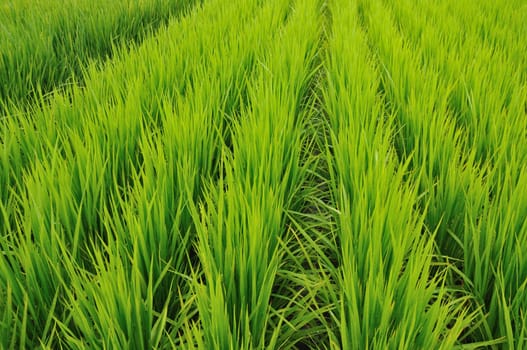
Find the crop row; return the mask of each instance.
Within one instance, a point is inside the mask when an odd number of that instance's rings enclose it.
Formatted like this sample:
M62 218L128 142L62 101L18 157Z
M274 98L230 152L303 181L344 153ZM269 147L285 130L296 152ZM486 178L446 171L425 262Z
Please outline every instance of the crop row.
M147 1L129 0L111 1L97 0L93 1L77 0L60 1L56 0L5 0L0 6L0 111L4 110L6 105L12 104L19 105L23 102L39 100L42 96L67 85L81 82L87 64L96 63L121 52L127 52L123 49L133 43L138 43L151 34L160 26L168 21L171 16L185 12L196 2L192 0L151 0Z

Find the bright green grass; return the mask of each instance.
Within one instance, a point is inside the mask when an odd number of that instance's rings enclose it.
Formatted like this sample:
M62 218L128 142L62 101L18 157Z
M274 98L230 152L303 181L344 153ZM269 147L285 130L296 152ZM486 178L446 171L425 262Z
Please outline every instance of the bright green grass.
M181 312L192 299L182 281L196 262L188 259L193 227L189 214L189 202L199 198L201 182L206 180L206 173L217 174L217 160L224 128L222 119L235 111L246 76L255 62L252 57L260 48L255 45L277 28L274 15L258 21L252 20L257 4L244 5L242 12L238 2L225 9L221 3L216 3L194 13L147 42L139 50L88 80L85 89L72 92L71 105L58 95L48 107L27 116L12 116L2 134L9 144L4 160L6 165L14 154L25 154L30 148L41 149L41 153L20 164L20 172L12 175L14 191L4 206L5 250L10 252L13 245L19 254L5 257L3 268L11 270L4 275L4 287L19 285L12 293L14 307L28 301L38 306L27 311L42 327L31 327L29 337L22 332L11 332L14 326L25 327L23 314L5 324L3 339L39 339L52 345L61 339L69 343L120 348L124 344L156 344L158 335L164 335L164 343L170 342L167 333L179 331L178 324L194 311ZM21 125L34 122L33 132L47 130L46 120L54 120L56 133L40 138L30 134ZM170 325L161 320L156 333L151 333L154 318L163 313L170 313ZM125 295L138 300L148 298L138 305L122 304ZM246 42L254 46L239 47L240 31L247 31ZM118 286L137 278L137 286L121 291ZM54 295L60 296L59 309L52 308ZM27 266L45 267L34 273L27 270ZM255 23L260 30L256 32L246 30ZM223 56L234 57L231 61L218 60ZM47 319L56 327L44 327ZM238 21L230 21L236 12ZM181 35L191 39L182 42ZM62 261L57 267L51 262ZM201 15L210 21L199 20ZM168 49L164 43L172 41Z
M69 0L65 1L53 0L4 0L0 6L0 112L5 104L14 103L18 104L38 98L39 94L46 94L53 90L82 79L83 71L89 62L102 60L114 55L116 50L123 46L128 46L134 42L140 42L168 20L171 16L186 12L196 1L192 0L153 0L149 1L131 0L108 1L104 0Z
M331 137L328 147L328 162L332 165L330 183L336 208L336 236L339 264L335 272L339 288L327 292L337 307L333 313L338 327L333 337L332 348L356 348L395 349L420 348L424 349L451 348L456 342L463 328L469 325L473 317L464 310L465 297L454 298L445 286L444 271L434 267L433 234L424 225L424 216L415 209L420 201L416 186L406 184L404 179L411 163L405 159L399 159L393 144L397 121L385 105L389 95L378 95L378 89L382 76L368 47L365 33L360 26L359 7L336 2L333 9L333 34L329 41L327 70L328 88L323 92L329 120Z
M516 301L524 298L525 264L523 256L525 251L524 204L518 202L513 204L516 192L524 190L523 180L517 175L522 174L525 139L519 131L525 123L525 97L521 92L523 84L518 71L510 72L511 64L502 64L510 52L504 50L488 55L484 44L476 37L466 40L460 51L454 46L440 54L427 56L423 48L440 47L438 38L445 38L444 43L455 43L460 40L458 32L447 31L452 34L430 33L437 28L423 23L411 31L422 31L419 45L405 50L406 43L401 39L388 42L386 54L386 73L388 90L402 124L406 153L413 152L414 167L424 174L418 181L430 200L427 212L429 227L438 227L437 238L440 253L448 258L462 258L456 265L460 268L462 283L483 313L481 322L474 331L485 335L465 334L470 338L480 340L506 338L521 339L524 332L525 319L523 306ZM383 17L376 23L372 23L373 28L386 28L390 20L385 11L377 10ZM505 286L497 284L507 272L515 282ZM456 123L445 116L454 116L459 119L467 115L473 119ZM454 72L459 61L464 68L454 75L440 70L450 69ZM464 86L463 98L469 102L459 105L459 86ZM512 348L521 347L523 340L507 343ZM513 211L506 210L504 200L510 200ZM503 294L514 308L504 307ZM416 69L419 65L418 56L424 64L422 69ZM419 94L433 97L426 100L419 98ZM479 60L469 64L477 52ZM414 13L406 8L407 17ZM379 39L389 35L380 33ZM489 317L484 315L494 308ZM402 58L398 62L395 52ZM480 67L476 75L473 68ZM521 334L512 336L513 330ZM508 267L504 273L502 264ZM455 148L446 145L460 145Z
M4 113L0 121L0 349L44 348L49 349L422 349L527 348L527 137L527 65L524 39L527 8L521 1L419 1L419 12L411 0L246 0L89 2L68 2L11 0L0 5L0 32L18 40L0 40L0 90Z

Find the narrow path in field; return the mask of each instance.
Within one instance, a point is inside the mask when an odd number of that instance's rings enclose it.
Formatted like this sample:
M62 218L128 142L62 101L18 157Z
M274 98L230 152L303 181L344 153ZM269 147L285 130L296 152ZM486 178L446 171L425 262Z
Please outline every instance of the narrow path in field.
M326 296L321 294L321 290L334 287L330 271L338 264L335 248L335 236L334 203L331 192L329 165L327 159L329 131L327 112L323 95L327 85L327 69L328 39L331 35L331 13L327 2L319 2L321 27L318 48L311 70L308 86L304 93L301 106L304 119L303 127L304 139L301 152L301 162L308 172L300 185L301 190L294 199L298 204L297 208L287 211L288 223L288 238L283 247L286 252L283 266L278 273L275 293L286 299L296 300L295 305L302 305L302 312L295 317L305 317L311 320L296 331L299 335L296 346L297 349L329 347L330 337L328 330L328 320L335 305L327 300Z

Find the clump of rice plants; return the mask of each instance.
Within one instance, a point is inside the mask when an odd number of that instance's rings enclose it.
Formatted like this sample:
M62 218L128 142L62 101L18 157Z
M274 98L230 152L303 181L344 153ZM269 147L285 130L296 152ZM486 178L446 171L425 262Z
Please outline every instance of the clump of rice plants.
M197 1L189 0L160 0L144 1L130 0L106 1L6 0L0 7L0 112L6 105L38 100L39 95L49 93L55 89L61 89L65 85L78 83L82 79L85 68L89 63L106 59L117 53L119 49L142 41L173 16L186 13Z

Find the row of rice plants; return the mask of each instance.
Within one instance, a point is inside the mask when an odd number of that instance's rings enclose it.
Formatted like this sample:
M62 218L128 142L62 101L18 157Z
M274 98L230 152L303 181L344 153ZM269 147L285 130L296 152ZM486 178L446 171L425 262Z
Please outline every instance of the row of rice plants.
M201 270L193 248L195 238L190 208L196 206L209 178L217 177L222 145L227 142L228 120L234 116L244 98L244 88L263 51L273 39L288 11L288 3L275 1L261 9L258 1L233 3L227 6L222 1L212 1L171 26L101 72L92 69L84 89L72 88L67 95L57 95L46 105L27 114L12 114L2 127L3 173L7 171L7 195L2 205L2 225L1 290L5 300L1 327L3 347L47 345L51 346L125 348L166 347L187 341L179 337L180 329L196 312L188 282L191 270Z
M222 159L220 182L211 185L203 205L195 210L195 217L199 222L197 232L199 242L197 247L204 274L196 286L196 300L199 310L200 323L194 329L200 349L231 349L292 348L306 336L299 330L313 321L313 314L305 303L306 297L299 293L291 293L286 248L292 236L290 214L301 210L302 185L308 175L308 165L302 162L302 151L305 146L305 126L310 118L309 86L313 75L321 28L319 0L295 1L287 24L262 59L254 81L248 86L248 98L242 109L239 119L232 123L232 148L225 149Z
M473 160L473 156L466 148L463 130L457 128L446 94L449 90L450 82L442 80L440 73L422 66L418 60L419 48L410 46L398 32L388 11L380 2L364 2L362 8L365 23L368 27L370 44L375 52L382 75L380 89L386 94L387 106L395 114L398 131L395 146L401 159L409 161L413 178L419 185L419 191L426 196L420 206L426 214L426 223L430 230L437 231L436 239L441 253L453 258L461 258L464 251L457 245L463 234L463 216L466 209L465 194L469 191L468 187L478 183L479 174ZM477 203L478 197L476 187L473 200Z
M4 0L0 7L0 112L5 108L5 104L16 103L32 100L41 93L45 94L65 84L70 84L82 78L83 69L89 62L101 60L113 55L117 48L141 41L172 16L182 14L197 2L193 0L152 0L148 1L126 0L114 1L96 0L87 1L69 0L65 1L51 0Z
M455 298L445 286L445 270L435 268L433 235L424 225L424 215L415 209L419 203L418 189L404 180L411 162L407 159L398 159L394 144L396 122L382 95L378 92L382 74L368 45L367 37L361 26L359 4L343 1L332 1L330 7L332 15L332 24L327 57L327 90L323 92L330 130L327 156L331 171L330 183L335 207L335 247L338 257L338 264L332 272L336 287L325 291L330 303L335 305L331 319L337 326L331 328L331 349L368 348L382 349L403 348L451 348L457 343L461 333L475 317L465 311L465 297ZM387 43L394 38L386 37Z
M396 112L398 122L401 128L399 143L401 149L400 153L403 158L411 157L411 161L414 177L427 201L421 206L427 217L426 223L430 230L437 230L438 253L455 261L458 267L462 268L464 251L462 242L465 230L464 217L468 215L477 215L480 205L485 199L485 191L478 185L482 182L470 154L465 153L463 131L457 129L448 105L448 95L449 81L443 81L439 73L420 64L419 55L420 47L411 47L398 32L387 9L378 3L374 3L369 9L364 6L369 27L372 44L378 51L379 60L384 67L384 88L387 92L391 106ZM454 282L454 288L463 283L458 276Z
M503 68L498 59L490 59L484 53L476 59L466 56L464 47L468 47L472 53L485 52L476 39L468 40L457 49L440 43L456 42L456 33L451 33L445 28L441 35L434 33L434 27L419 20L406 20L399 12L396 16L401 23L420 23L407 32L422 32L418 41L409 44L400 38L381 60L385 63L394 60L393 52L406 52L406 60L386 65L390 83L400 81L403 85L391 90L396 94L392 99L409 137L416 135L421 138L423 147L410 147L416 162L415 169L419 169L433 181L426 181L426 176L419 180L423 190L429 191L430 205L428 209L429 224L432 230L440 224L437 235L440 253L451 258L460 258L440 242L458 242L462 250L462 259L458 265L462 277L463 289L472 294L483 312L477 335L469 335L474 340L503 343L511 349L525 346L526 338L524 292L526 279L524 254L525 248L525 202L516 197L525 190L522 161L524 152L515 152L522 149L525 141L515 127L523 125L525 97L521 95L522 85L518 75L504 84L507 68ZM469 89L468 104L460 107L451 103L451 92L462 83ZM441 73L456 61L465 62L480 68L477 75L470 69L460 71L462 82L458 76ZM385 8L378 8L379 20L371 24L371 28L380 28L391 22ZM423 48L446 48L449 54L427 55ZM434 151L439 156L438 171L434 171L434 163L420 154L432 155ZM468 123L456 124L451 116L472 115ZM512 93L511 105L503 106L508 92ZM416 17L407 6L405 15ZM460 146L452 152L451 146L457 142ZM455 222L448 221L452 214L457 218ZM415 96L409 101L404 101L405 96ZM399 93L406 87L410 94ZM385 32L378 37L385 38L390 34ZM495 89L511 82L505 89ZM441 194L455 194L449 199ZM403 75L398 77L393 73L402 71ZM452 205L453 210L445 210L447 205ZM456 130L455 123L461 133L447 130ZM519 121L516 125L508 124L515 120ZM419 62L426 62L419 70ZM392 26L392 33L398 31Z
M406 28L405 33L426 32L430 33L421 38L418 45L435 48L434 53L427 58L431 65L444 72L441 77L455 82L457 86L452 91L453 107L462 118L469 140L469 147L474 150L486 169L486 203L472 216L466 218L465 273L473 282L475 291L489 314L487 320L494 337L506 337L509 348L520 348L526 344L525 294L526 265L524 256L526 231L525 201L517 196L526 191L524 178L526 149L525 128L525 107L527 103L524 57L517 55L524 25L514 21L505 27L508 35L489 42L489 35L482 35L490 28L503 27L497 15L475 15L478 11L468 4L456 9L457 26L440 23L444 9L435 10L436 26L425 23L412 12L409 3L399 2L395 8L403 7L404 15L400 13L396 17L411 17L416 19L402 22L419 23ZM525 11L518 3L513 2L506 4L489 6L485 3L485 11L502 12L515 13ZM438 37L447 38L440 46L434 38ZM455 28L464 28L463 40ZM444 52L448 52L454 59L446 60ZM492 284L504 284L497 287ZM448 74L455 70L455 75Z
M470 141L470 147L476 150L477 157L483 161L500 162L502 167L509 159L518 142L525 143L522 127L526 122L524 117L526 99L525 90L525 59L517 55L518 46L517 41L522 41L522 27L514 22L507 26L488 20L497 16L486 16L483 22L481 16L475 15L476 10L469 4L459 8L452 4L458 12L454 15L450 14L442 7L438 8L432 4L426 7L430 13L428 17L416 16L411 2L392 2L396 18L405 34L414 44L423 48L422 60L436 70L441 71L441 77L453 82L449 96L450 103L456 114L459 124L466 126L466 132ZM488 37L480 33L481 28L493 28L499 26L507 28L509 40L500 44L487 41ZM518 5L508 6L495 6L497 12L517 10Z
M504 53L512 59L509 63L514 65L522 74L527 73L526 66L527 61L524 54L525 46L523 38L526 34L525 17L527 13L527 7L524 1L518 0L507 1L503 0L496 1L482 1L477 3L469 1L447 1L439 3L427 1L423 3L423 10L426 17L434 21L443 18L443 23L437 23L439 27L444 28L445 22L452 26L449 27L450 36L454 35L464 39L472 40L476 38L486 45Z

